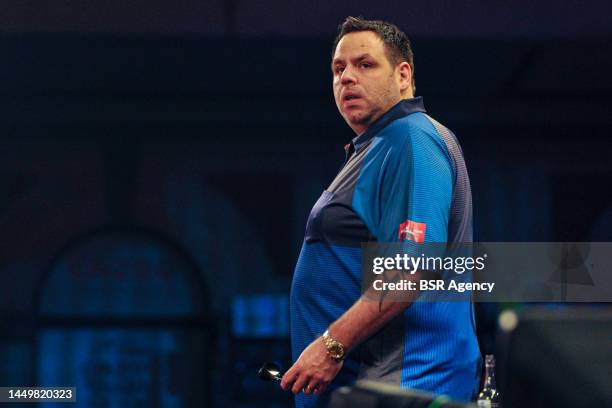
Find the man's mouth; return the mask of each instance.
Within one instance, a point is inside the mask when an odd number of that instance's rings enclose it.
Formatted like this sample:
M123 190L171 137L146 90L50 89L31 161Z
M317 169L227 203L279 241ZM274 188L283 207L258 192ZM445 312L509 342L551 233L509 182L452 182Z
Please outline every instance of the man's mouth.
M343 101L351 101L357 99L361 98L360 97L358 94L352 93L348 93L343 96Z

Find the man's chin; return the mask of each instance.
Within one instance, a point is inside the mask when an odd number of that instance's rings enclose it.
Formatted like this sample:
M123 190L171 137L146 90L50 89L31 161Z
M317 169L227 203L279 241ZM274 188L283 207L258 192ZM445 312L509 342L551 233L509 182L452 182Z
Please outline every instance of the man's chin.
M357 114L347 115L345 116L345 120L352 126L361 126L368 125L370 120L370 116L362 113L363 114Z

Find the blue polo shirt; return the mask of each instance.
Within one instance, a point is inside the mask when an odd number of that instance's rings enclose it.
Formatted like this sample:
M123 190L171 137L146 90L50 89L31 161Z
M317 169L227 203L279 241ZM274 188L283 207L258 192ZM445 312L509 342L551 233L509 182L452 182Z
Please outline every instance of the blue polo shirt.
M426 114L421 97L400 101L346 147L347 158L343 167L315 204L309 216L304 240L294 274L290 296L292 355L294 362L304 349L358 300L361 294L361 242L402 242L409 246L425 242L468 243L472 241L472 208L470 184L461 149L455 136L447 129ZM478 386L480 353L476 338L472 304L467 302L416 302L348 356L340 373L321 397L301 393L296 396L296 407L324 406L335 388L353 383L357 379L368 379L450 396L457 399L470 400Z

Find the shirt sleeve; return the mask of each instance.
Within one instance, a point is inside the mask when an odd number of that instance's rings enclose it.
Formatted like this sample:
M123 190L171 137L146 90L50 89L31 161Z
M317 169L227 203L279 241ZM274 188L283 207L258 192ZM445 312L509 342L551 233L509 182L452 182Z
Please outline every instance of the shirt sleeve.
M379 141L372 147L356 186L353 202L354 206L378 242L404 242L409 253L418 251L418 244L427 243L442 243L447 241L449 215L452 197L454 172L451 159L444 143L439 136L419 129L414 129L407 135L401 137L389 137Z

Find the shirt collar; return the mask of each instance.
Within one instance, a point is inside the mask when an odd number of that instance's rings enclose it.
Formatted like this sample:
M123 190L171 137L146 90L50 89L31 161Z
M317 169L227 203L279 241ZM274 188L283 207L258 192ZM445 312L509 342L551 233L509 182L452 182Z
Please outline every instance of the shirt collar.
M381 130L393 121L400 118L404 117L416 112L426 112L423 101L423 97L419 96L414 98L404 99L399 102L391 108L379 118L363 133L352 139L352 143L355 150L358 150Z

